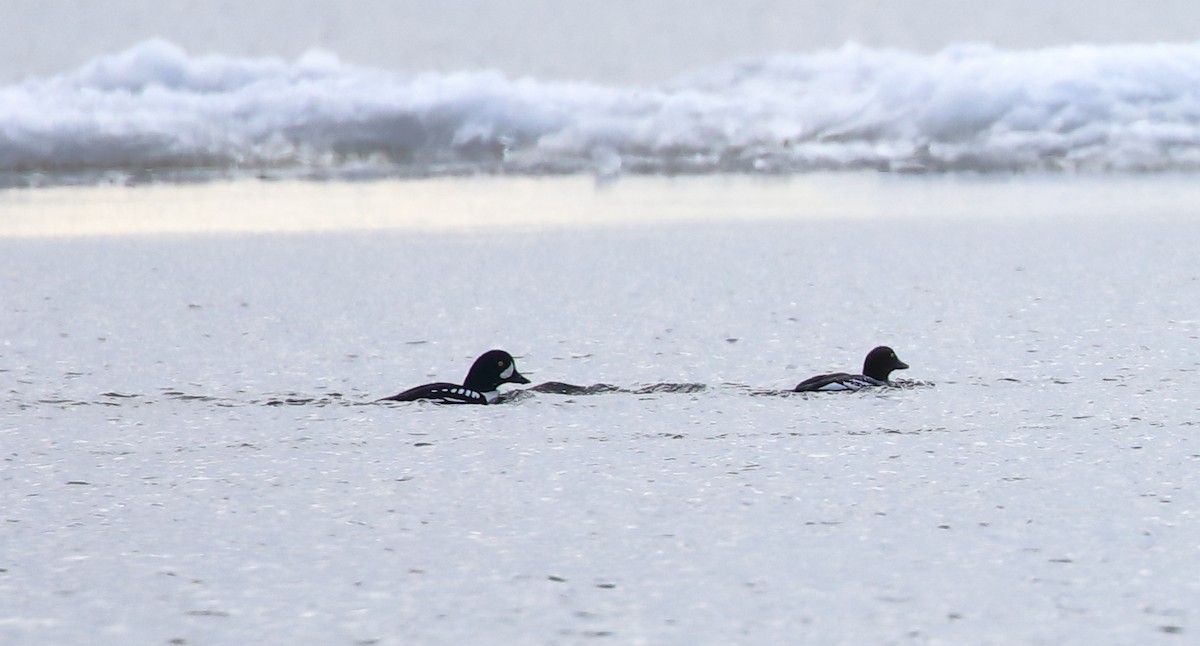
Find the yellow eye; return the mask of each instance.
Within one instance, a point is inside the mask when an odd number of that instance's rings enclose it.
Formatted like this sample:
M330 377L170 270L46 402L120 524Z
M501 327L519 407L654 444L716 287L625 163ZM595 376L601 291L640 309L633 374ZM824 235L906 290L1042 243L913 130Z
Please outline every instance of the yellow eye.
M498 361L498 366L502 368L505 366L505 362L503 360L499 360L501 361Z

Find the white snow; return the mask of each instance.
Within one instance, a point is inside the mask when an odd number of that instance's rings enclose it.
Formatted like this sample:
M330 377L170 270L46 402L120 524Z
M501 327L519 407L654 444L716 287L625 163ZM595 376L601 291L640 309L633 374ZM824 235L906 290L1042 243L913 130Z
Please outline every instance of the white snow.
M250 201L242 184L4 193L0 200L10 220L162 216L184 211L249 220L311 210L374 224L410 207L420 191L449 194L438 214L450 222L488 201L498 206L469 229L426 230L409 225L343 233L168 235L0 236L0 637L4 644L919 643L1185 643L1198 631L1197 340L1200 335L1197 190L1190 178L973 181L840 175L789 181L623 180L594 192L584 179L335 184L256 184ZM533 383L705 383L705 392L532 397L495 407L368 403L420 382L461 380L476 354L506 348ZM867 349L890 344L912 368L895 376L936 382L936 387L860 394L762 395L817 373L857 369ZM511 224L505 205L567 206L569 193L579 209L556 224Z
M407 75L342 63L331 53L313 52L293 61L190 54L167 40L151 40L120 53L99 57L75 71L0 87L0 186L102 182L115 175L164 180L261 174L310 177L417 176L497 173L529 175L710 173L731 171L762 174L864 169L910 172L974 171L979 172L1042 171L1125 172L1186 170L1200 167L1200 44L1074 45L1023 51L961 44L930 55L849 45L833 50L755 58L697 70L659 86L625 86L507 77L489 69Z

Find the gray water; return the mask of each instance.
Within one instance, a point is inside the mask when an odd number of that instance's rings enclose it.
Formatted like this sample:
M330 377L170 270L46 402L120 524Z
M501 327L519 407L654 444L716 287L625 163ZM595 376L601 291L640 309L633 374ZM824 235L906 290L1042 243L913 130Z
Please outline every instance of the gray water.
M1200 271L1195 181L1162 177L1005 182L844 175L772 181L638 179L589 193L582 178L474 180L325 185L276 183L9 192L0 206L67 203L59 218L92 221L189 209L199 222L234 212L244 221L303 211L356 213L364 226L425 196L471 213L490 228L432 232L398 222L392 230L305 234L0 238L0 644L307 644L399 646L441 644L1195 644L1200 591L1194 571L1199 523ZM533 382L608 383L631 389L662 382L707 384L702 392L569 396L537 393L505 405L448 407L368 402L424 382L459 379L475 355L490 347L508 348ZM900 376L937 385L854 394L770 395L816 373L856 369L866 349L885 342L912 367ZM571 225L502 219L538 211L577 216Z

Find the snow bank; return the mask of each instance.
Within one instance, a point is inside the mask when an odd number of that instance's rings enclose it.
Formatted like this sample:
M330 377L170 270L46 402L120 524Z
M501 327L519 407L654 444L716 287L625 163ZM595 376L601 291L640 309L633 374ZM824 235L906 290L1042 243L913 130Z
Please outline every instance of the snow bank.
M933 55L848 46L814 54L786 54L699 70L658 87L623 87L534 79L511 79L492 71L403 75L348 65L327 53L311 53L293 61L190 55L171 43L157 39L93 61L72 72L0 88L0 171L18 184L31 176L102 175L107 172L150 171L160 178L186 173L278 172L305 175L428 175L483 172L528 174L599 173L783 173L864 168L903 172L1118 171L1190 170L1200 166L1200 44L1061 47L1034 51L1005 51L986 46L956 46Z

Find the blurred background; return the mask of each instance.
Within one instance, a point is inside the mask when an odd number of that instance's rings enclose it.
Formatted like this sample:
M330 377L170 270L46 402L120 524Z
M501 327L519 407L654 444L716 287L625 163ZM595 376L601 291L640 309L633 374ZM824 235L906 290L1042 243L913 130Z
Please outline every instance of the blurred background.
M159 0L0 0L0 85L72 69L99 55L117 52L152 37L166 38L194 54L220 53L235 56L279 56L289 60L315 47L333 52L345 62L404 72L493 68L514 76L624 83L654 83L688 70L743 57L780 52L805 52L836 47L851 41L867 46L933 52L955 42L985 42L1008 48L1038 48L1065 43L1192 42L1200 32L1200 3L1193 0L1007 0L972 2L957 0L574 0L565 3L536 0L358 0L341 4L320 0L257 0L251 1Z

